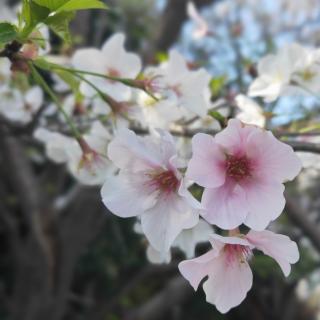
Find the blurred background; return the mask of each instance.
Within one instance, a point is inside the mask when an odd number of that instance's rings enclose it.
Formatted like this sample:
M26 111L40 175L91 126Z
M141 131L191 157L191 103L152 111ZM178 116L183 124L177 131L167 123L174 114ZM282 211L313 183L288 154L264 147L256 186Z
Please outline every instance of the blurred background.
M33 161L32 150L42 148L32 142L31 133L18 131L4 134L5 126L1 121L0 148L0 320L131 320L140 319L193 320L197 319L310 320L320 319L320 173L320 155L308 154L310 161L296 181L288 185L286 211L271 228L289 236L299 244L301 260L295 265L289 278L284 278L278 266L269 257L257 256L253 262L254 284L245 301L226 315L219 314L213 306L206 303L202 288L195 293L178 272L177 265L183 256L178 251L173 253L173 260L168 264L149 264L145 254L147 244L141 236L133 231L134 219L121 219L108 213L101 203L99 189L81 186L70 177L65 167L48 162ZM196 36L197 22L188 17L186 0L108 0L110 10L105 12L96 10L79 12L72 24L72 33L76 47L92 46L99 47L115 31L123 31L127 36L127 48L140 54L146 64L165 60L169 49L175 47L186 56L192 65L205 67L212 75L213 100L229 99L239 93L245 93L255 74L255 66L261 57L292 41L316 47L320 41L320 0L193 0L209 29L205 37ZM309 98L281 98L275 103L264 105L266 111L277 114L269 123L270 128L302 128L320 120L319 97ZM55 36L51 35L52 49L58 53L70 54L70 48L63 46ZM7 5L14 7L20 1L7 1ZM320 138L314 135L312 142L320 144ZM0 5L0 18L4 12ZM204 249L199 246L198 254Z

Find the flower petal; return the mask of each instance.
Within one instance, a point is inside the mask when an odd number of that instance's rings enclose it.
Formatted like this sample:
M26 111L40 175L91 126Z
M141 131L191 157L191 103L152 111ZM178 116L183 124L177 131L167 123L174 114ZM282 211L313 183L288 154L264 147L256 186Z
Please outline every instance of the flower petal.
M182 230L194 227L198 222L199 217L196 211L188 205L184 199L176 195L173 195L168 197L165 196L159 197L156 205L141 215L142 228L151 245L158 251L163 252L167 252L175 239Z
M244 125L240 120L236 119L230 119L228 123L227 127L215 136L215 141L224 148L225 148L228 154L237 155L245 155L246 149L246 145L247 137L252 134L253 130L254 131L259 129L254 126Z
M213 189L205 188L202 198L202 203L204 210L200 213L204 219L208 221L209 223L214 224L223 229L229 230L237 227L243 223L246 219L248 212L248 204L247 204L244 190L239 185L235 185L229 182L218 188Z
M107 63L109 68L115 70L119 73L119 77L126 78L135 78L141 70L142 66L141 60L137 54L130 53L125 50L125 35L121 33L116 33L108 39L105 43L102 48L102 52ZM114 58L117 57L117 59Z
M278 182L282 183L288 180L293 180L298 174L302 168L302 164L298 156L293 151L292 147L276 139L270 131L258 130L248 138L247 144L248 156L254 160L255 164L255 174L266 180L278 181Z
M102 200L106 207L114 214L123 218L136 216L141 214L155 204L157 193L152 193L146 188L142 177L138 177L134 175L124 175L120 174L115 177L111 176L107 179L102 188L101 191Z
M194 136L192 140L193 155L188 165L186 175L189 179L193 180L200 185L204 187L214 188L220 186L224 183L225 179L225 171L223 167L225 159L225 156L219 146L215 143L214 138L209 135L199 133Z
M184 278L186 278L194 289L196 291L200 283L203 278L208 275L212 260L214 260L218 256L219 252L215 250L211 250L200 257L189 260L182 261L178 267L180 272Z
M296 263L299 259L299 253L298 249L297 244L288 237L284 235L274 233L268 230L258 232L252 230L247 234L246 239L265 254L275 259L281 268L285 276L289 276L291 269L291 264Z
M208 279L204 284L203 287L206 294L206 298L207 302L214 304L221 313L226 313L232 308L240 304L245 298L252 285L252 272L247 262L241 262L236 260L231 263L226 264L224 258L220 257L215 259L210 265L210 271Z
M103 62L105 60L104 57L103 53L99 50L94 48L86 48L84 49L80 49L76 51L72 58L71 63L75 68L81 70L86 71L97 72L101 73L102 72L106 71L104 70L105 66Z
M284 186L280 183L274 183L270 182L266 183L265 181L255 180L255 181L243 187L245 191L249 210L246 220L244 222L247 226L255 230L262 230L266 228L270 222L276 219L280 215L284 208L285 204L285 199L283 194L284 190Z
M154 153L150 152L150 148L155 147L147 140L137 136L134 132L125 128L121 128L123 129L118 130L114 139L108 146L108 154L109 158L113 161L115 165L122 169L130 170L132 172L143 171L151 168L149 167L162 167L161 159L157 159Z

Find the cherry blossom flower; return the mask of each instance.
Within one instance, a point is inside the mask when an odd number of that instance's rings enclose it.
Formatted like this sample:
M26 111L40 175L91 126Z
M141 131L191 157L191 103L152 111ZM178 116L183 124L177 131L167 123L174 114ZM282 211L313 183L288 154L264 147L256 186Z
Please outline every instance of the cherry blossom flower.
M307 95L314 94L320 90L320 68L317 62L318 58L317 51L309 48L305 48L300 45L294 43L285 46L276 54L269 54L260 60L258 66L258 78L254 80L249 89L249 96L254 97L263 97L266 102L274 102L279 96L288 95Z
M182 118L183 114L181 108L175 104L175 102L169 99L161 100L156 100L146 93L140 91L137 96L137 103L140 107L142 115L140 121L142 126L146 126L150 129L156 129L154 128L164 129L168 130L172 125L176 121Z
M300 95L317 95L320 88L320 78L319 51L308 47L304 47L296 43L294 43L289 47L291 51L289 58L293 60L293 70L291 79L291 83L296 87L300 88Z
M20 123L25 124L29 123L33 118L33 117L41 107L43 103L43 92L40 87L36 86L29 89L25 92L23 92L15 88L12 88L6 85L2 85L4 86L0 86L0 112L5 117L11 121Z
M105 42L101 50L93 48L89 48L77 50L72 59L72 65L77 69L102 74L113 77L134 79L138 75L141 70L141 59L135 54L127 52L124 47L125 37L122 33L117 33ZM91 76L85 76L90 81L103 92L109 95L114 99L121 101L130 99L131 95L131 88L116 81L110 80L104 78ZM97 94L95 90L84 81L81 85L81 91L86 97L91 97Z
M259 76L253 82L250 86L248 94L251 97L263 97L266 102L272 102L276 100L280 95L284 94L288 87L289 86L292 72L292 66L286 55L282 53L278 55L271 54L264 57L259 61L258 66L258 72Z
M111 138L109 133L100 122L97 121L93 123L90 132L82 137L81 141L77 141L73 138L61 134L57 132L51 132L43 128L40 128L35 131L34 136L45 144L47 156L56 163L66 163L71 174L81 183L85 185L102 185L109 175L113 174L115 169L107 157L107 147Z
M241 111L236 115L236 118L247 124L250 124L258 126L264 128L266 123L266 118L264 114L263 110L260 105L256 103L253 99L251 99L244 95L240 94L236 96L235 100L237 105Z
M158 136L139 137L133 132L127 129L120 129L108 148L108 156L120 170L119 175L106 181L101 191L103 201L107 208L116 215L124 218L137 216L141 218L142 229L148 240L154 248L162 253L167 252L177 236L182 230L191 228L197 224L199 204L192 196L186 188L185 181L178 170L179 163L172 137L164 131L158 131Z
M232 229L243 223L255 230L265 229L268 224L279 216L285 206L285 200L283 194L285 181L294 179L301 169L301 162L290 147L276 139L270 132L251 125L245 125L236 119L231 119L228 124L227 128L217 134L214 138L206 134L199 133L192 138L193 154L187 169L186 176L205 188L202 198L202 205L204 209L201 214L207 221L224 229Z
M203 284L207 302L214 304L221 313L226 313L232 308L240 304L245 298L252 285L252 272L249 265L249 262L253 255L253 250L256 249L273 258L279 265L286 277L290 274L291 266L299 260L299 252L296 243L290 240L287 236L273 233L267 230L259 232L255 231L250 231L246 236L242 235L229 237L224 237L217 235L211 235L210 240L213 249L198 258L184 261L179 264L179 269L181 273L190 283L196 291L202 279L207 276L209 277Z
M156 68L148 68L145 73L146 78L149 79L149 90L158 95L164 100L168 100L174 103L177 107L181 108L181 116L192 116L197 115L202 117L206 115L208 110L210 107L210 94L209 85L211 78L210 74L205 69L201 69L194 71L190 71L183 56L173 49L169 54L169 60Z

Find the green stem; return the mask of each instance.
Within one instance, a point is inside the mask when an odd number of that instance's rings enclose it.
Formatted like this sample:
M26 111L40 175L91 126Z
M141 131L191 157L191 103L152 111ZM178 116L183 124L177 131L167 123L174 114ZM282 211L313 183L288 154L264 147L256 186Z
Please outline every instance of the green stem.
M66 122L69 126L75 138L78 139L82 137L81 133L80 132L74 124L72 120L66 112L63 107L61 103L55 94L51 89L45 80L37 70L32 63L29 63L29 66L32 72L32 74L35 80L44 90L50 97L52 100L54 102L65 119Z
M81 70L70 68L63 67L59 65L55 64L51 64L52 69L55 69L69 72L74 74L78 73L79 74L85 74L103 78L113 81L119 82L129 86L135 86L134 84L135 80L131 79L115 77L98 73L94 72Z
M70 71L68 70L64 70L71 73L80 79L80 80L85 82L95 90L102 99L104 99L104 97L108 97L108 95L104 93L95 85L90 81L88 80L80 74L76 73L73 73L70 69Z
M112 81L119 82L127 86L128 86L142 90L150 96L156 101L160 100L156 97L155 97L153 93L148 91L147 89L143 87L143 84L139 83L138 80L134 79L124 78L115 77L98 73L94 72L81 70L70 68L63 67L59 65L55 64L50 64L51 68L53 69L65 71L71 73L75 75L84 74L102 78Z

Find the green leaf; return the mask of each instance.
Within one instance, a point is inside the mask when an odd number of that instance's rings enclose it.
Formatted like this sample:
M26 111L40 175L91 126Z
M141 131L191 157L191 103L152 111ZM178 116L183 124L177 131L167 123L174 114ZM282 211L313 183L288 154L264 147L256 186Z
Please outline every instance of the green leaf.
M31 18L31 24L35 26L40 22L43 22L49 15L51 13L49 9L44 6L39 5L33 1L30 2Z
M36 3L41 6L43 6L47 8L52 12L73 11L88 9L105 9L107 8L105 4L100 0L32 0Z
M74 11L78 10L95 9L107 9L107 7L102 1L98 0L69 0L69 1L58 9L58 11Z
M22 8L21 13L19 16L19 24L20 26L23 25L24 22L28 27L31 23L31 15L30 2L27 0L23 0L22 4Z
M49 9L50 9L51 12L54 12L62 6L68 2L70 1L68 0L32 0L36 3L41 6L43 6Z
M45 20L45 24L47 24L52 30L54 32L61 38L68 43L71 43L71 38L69 30L69 25L70 21L74 18L74 12L59 12L54 15L49 17Z
M22 38L27 38L34 30L38 24L42 22L48 17L50 13L49 9L43 6L39 5L31 0L24 0L23 4L21 17L20 19L24 20L25 24L25 25L21 33Z
M2 22L4 23L0 23L0 43L7 43L12 41L16 39L18 35L14 25L11 24L6 22Z
M33 31L39 23L50 24L51 29L62 38L68 42L70 42L70 37L68 27L69 22L73 16L64 14L61 13L70 13L78 10L89 9L105 9L108 7L100 0L23 0L22 7L22 13L19 18L19 24L20 26L24 25L23 29L20 34L21 38L26 39ZM49 14L55 13L54 17ZM58 12L60 16L57 16Z

